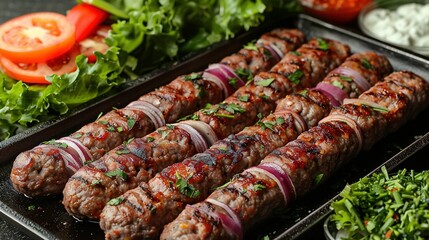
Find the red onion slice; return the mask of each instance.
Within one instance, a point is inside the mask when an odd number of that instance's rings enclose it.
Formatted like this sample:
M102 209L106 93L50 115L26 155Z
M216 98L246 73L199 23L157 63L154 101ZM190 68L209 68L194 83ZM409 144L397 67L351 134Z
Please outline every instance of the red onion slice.
M289 114L293 117L295 121L294 122L295 127L297 130L299 135L300 134L308 129L307 124L303 118L302 117L302 116L295 112L288 110L283 110L273 113L276 115L282 115Z
M364 92L368 90L371 86L367 80L358 72L352 69L343 67L340 67L333 70L332 73L336 73L337 74L346 76L352 78L355 83L362 92Z
M284 198L285 206L287 206L290 202L296 198L295 189L289 177L280 167L273 163L267 164L266 165L265 163L258 166L250 168L244 171L252 171L261 173L267 176L276 182L277 185L281 191Z
M316 90L323 94L325 96L330 100L330 102L333 107L337 107L341 105L341 103L340 103L328 92L322 89L319 89L313 88L310 90Z
M319 125L321 123L327 122L338 121L343 122L350 126L354 131L356 136L358 139L359 144L358 149L358 153L362 148L363 140L362 133L358 124L352 119L346 116L342 115L334 114L332 114L319 121Z
M365 105L371 107L371 108L383 110L387 112L389 111L389 109L383 106L372 101L367 100L363 99L351 99L345 98L343 104L344 104Z
M81 142L76 139L69 137L64 137L56 141L58 142L62 142L73 148L79 155L79 156L83 162L89 161L92 160L92 155L87 147L82 144Z
M132 102L124 108L126 108L127 109L141 111L145 113L151 120L153 122L156 129L166 125L166 123L163 114L157 107L150 103L146 101L141 100L137 100Z
M190 125L182 123L176 123L172 125L174 125L182 129L187 132L190 136L192 141L193 142L197 152L200 153L206 150L209 146L204 137L195 129Z
M208 69L206 70L205 70L202 77L207 80L214 82L217 86L223 90L225 98L229 96L233 93L233 90L228 82L228 81L221 70L219 69Z
M283 54L281 52L275 45L270 43L271 44L264 45L262 46L270 52L272 56L275 60L277 62L281 61L282 57L283 59Z
M241 221L235 212L227 205L226 204L214 199L209 198L205 200L205 201L217 206L221 208L226 212L227 212L229 216L227 216L221 213L218 213L219 216L223 226L231 233L237 237L239 239L243 239L243 230Z
M236 89L245 85L245 82L235 73L233 69L232 70L229 66L222 64L218 63L216 64L212 64L207 68L210 69L217 68L221 70L224 74L224 75L227 79L228 80L232 78L238 79L237 80ZM229 82L228 83L229 85Z
M315 88L315 89L320 90L322 90L322 93L326 92L330 94L338 103L342 103L342 102L347 96L347 94L341 89L335 86L328 83L323 82L319 82ZM328 96L327 96L328 98L330 97ZM334 104L333 106L335 106Z
M185 120L187 121L182 121L181 123L190 125L191 126L195 129L204 137L206 141L210 146L214 144L215 142L219 140L219 139L216 134L213 130L211 126L204 122L200 121L190 120Z

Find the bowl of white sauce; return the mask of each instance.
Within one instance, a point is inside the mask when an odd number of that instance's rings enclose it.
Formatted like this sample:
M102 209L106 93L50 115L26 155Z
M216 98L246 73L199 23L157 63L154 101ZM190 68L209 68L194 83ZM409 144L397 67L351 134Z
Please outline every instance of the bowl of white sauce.
M390 44L405 48L420 54L427 56L429 56L429 0L412 1L398 0L385 0L383 1L376 1L364 8L359 15L359 26L364 33L372 37Z

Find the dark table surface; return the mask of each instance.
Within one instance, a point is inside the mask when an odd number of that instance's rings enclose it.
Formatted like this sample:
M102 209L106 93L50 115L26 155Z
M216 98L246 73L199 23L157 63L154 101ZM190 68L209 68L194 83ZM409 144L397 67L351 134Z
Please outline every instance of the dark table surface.
M39 11L54 11L59 12L65 14L67 10L71 8L77 1L71 0L52 1L50 0L0 0L0 23L4 22L14 17L27 13ZM0 218L0 239L27 240L25 239L32 239L29 237L14 226ZM299 239L323 239L323 233L322 222L320 222L314 226L305 234ZM415 156L417 158L421 158L428 154L429 149L427 146L423 151Z

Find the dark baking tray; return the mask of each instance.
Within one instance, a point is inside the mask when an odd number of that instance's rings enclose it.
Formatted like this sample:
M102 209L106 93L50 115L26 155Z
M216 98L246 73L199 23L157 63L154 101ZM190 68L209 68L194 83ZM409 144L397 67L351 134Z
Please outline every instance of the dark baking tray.
M374 146L372 150L361 154L343 169L347 169L336 174L320 187L302 199L298 201L285 211L263 222L246 234L247 239L260 239L265 236L272 238L294 238L305 235L311 231L311 226L318 223L326 214L318 210L334 197L347 182L353 181L372 171L382 164L398 154L403 161L423 147L412 147L427 142L427 137L422 137L429 132L429 111L425 111L414 120L395 133L388 136ZM385 55L389 58L396 70L411 70L429 80L429 62L424 59L331 25L305 15L301 15L295 18L264 25L233 40L221 43L203 53L190 57L182 62L174 64L145 76L146 80L133 88L125 89L98 102L86 106L80 110L93 119L103 109L107 110L114 106L121 106L158 86L167 82L177 75L199 69L229 53L237 50L242 44L264 32L277 26L290 27L298 27L303 30L308 38L315 36L326 37L348 43L354 52L373 50ZM96 223L78 221L69 216L62 207L60 197L37 199L28 199L14 191L9 180L9 174L13 159L19 151L15 151L16 145L6 152L7 158L0 170L0 215L34 238L59 239L103 239L103 234ZM57 136L71 131L78 126L72 123L81 116L81 111L60 120L61 124L47 126L39 131L40 136L29 139L25 150L48 138L47 133ZM68 123L70 127L57 134L58 127ZM36 210L28 210L28 206L36 206ZM4 156L3 151L7 150L1 149L0 156ZM313 239L323 235L312 236Z

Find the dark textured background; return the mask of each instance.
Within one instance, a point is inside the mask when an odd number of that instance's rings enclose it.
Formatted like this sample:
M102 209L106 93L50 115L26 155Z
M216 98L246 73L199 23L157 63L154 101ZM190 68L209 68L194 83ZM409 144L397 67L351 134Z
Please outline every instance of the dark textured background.
M0 24L10 19L23 14L32 12L43 11L53 11L65 14L67 10L71 8L75 4L75 0L14 0L0 0ZM7 223L2 219L0 219L0 239L9 239L13 240L26 239L31 239L26 235L22 233L16 228ZM0 193L3 194L8 194L6 193Z

